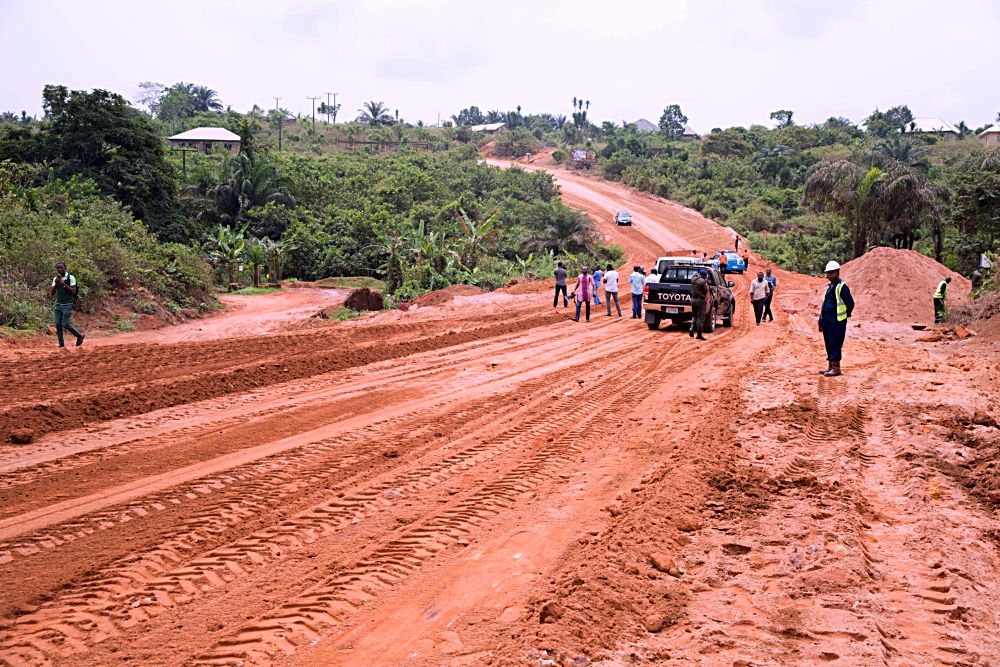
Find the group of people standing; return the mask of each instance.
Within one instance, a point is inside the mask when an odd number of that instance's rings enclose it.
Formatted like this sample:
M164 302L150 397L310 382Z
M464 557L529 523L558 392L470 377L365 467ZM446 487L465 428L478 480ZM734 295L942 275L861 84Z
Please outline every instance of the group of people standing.
M610 263L603 272L598 266L591 275L590 266L583 266L576 280L576 284L572 293L568 293L568 273L563 262L559 261L554 273L556 281L553 308L557 307L561 296L563 303L566 308L570 299L574 299L576 306L574 321L579 321L582 310L588 322L591 315L591 304L601 305L600 290L603 283L607 310L607 316L612 316L612 303L619 317L623 316L619 299L619 274ZM642 301L644 285L656 274L647 277L640 266L633 266L633 272L627 278L631 288L632 306L631 319L642 319Z

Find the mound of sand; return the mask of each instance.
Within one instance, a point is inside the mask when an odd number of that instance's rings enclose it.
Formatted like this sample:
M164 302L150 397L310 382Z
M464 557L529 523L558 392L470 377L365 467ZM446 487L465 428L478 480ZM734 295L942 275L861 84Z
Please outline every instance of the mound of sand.
M934 318L932 296L939 282L947 276L953 277L948 289L947 305L952 308L968 300L971 286L969 281L931 258L914 251L880 247L872 250L862 256L843 265L840 277L847 283L856 302L856 306L852 319L856 321L893 322L932 322ZM822 299L824 286L817 295L817 299Z
M472 296L482 294L483 290L474 286L463 284L455 284L442 289L426 293L418 297L414 301L415 304L421 307L443 305L449 303L457 296Z
M384 305L383 295L379 291L366 288L359 288L351 291L345 301L344 306L353 310L360 311L378 311L383 309Z

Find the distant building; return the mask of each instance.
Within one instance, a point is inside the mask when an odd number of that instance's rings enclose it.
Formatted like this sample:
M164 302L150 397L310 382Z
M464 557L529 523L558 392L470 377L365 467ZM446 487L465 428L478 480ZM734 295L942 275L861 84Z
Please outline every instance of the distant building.
M208 154L214 150L222 150L234 154L239 152L241 139L238 135L224 128L210 127L198 127L173 136L168 139L170 146L174 148L187 148L197 150L203 153Z
M1000 127L993 126L987 129L977 135L981 143L985 146L996 146L1000 145Z
M943 140L948 141L958 140L960 133L956 127L948 122L938 118L916 118L904 127L903 131L907 133L934 135Z
M640 132L659 132L660 130L659 126L644 118L640 118L633 123ZM685 125L683 133L681 137L682 140L695 140L700 139L700 135L695 132L690 126Z
M495 133L504 128L506 124L502 121L497 123L474 125L469 127L468 129L473 132L484 132L490 134Z

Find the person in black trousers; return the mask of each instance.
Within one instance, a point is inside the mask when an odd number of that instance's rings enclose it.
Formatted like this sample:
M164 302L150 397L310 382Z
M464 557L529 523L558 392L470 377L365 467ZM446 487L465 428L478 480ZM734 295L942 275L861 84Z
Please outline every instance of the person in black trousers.
M553 302L553 308L557 307L559 297L562 293L564 307L568 306L567 286L566 281L568 275L563 263L563 262L557 262L557 267L554 272L556 281L555 286L555 292Z
M819 329L823 335L829 363L827 370L819 370L818 373L827 377L833 377L841 375L842 348L845 340L848 320L852 314L855 304L850 291L846 284L839 278L840 264L831 260L826 266L826 276L829 282L824 296L819 319Z

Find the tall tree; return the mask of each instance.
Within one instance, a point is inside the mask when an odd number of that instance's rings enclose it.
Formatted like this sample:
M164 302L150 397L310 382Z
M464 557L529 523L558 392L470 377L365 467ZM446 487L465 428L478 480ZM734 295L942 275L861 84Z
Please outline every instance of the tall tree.
M788 127L793 125L793 111L782 109L770 113L770 119L777 121L777 127L780 128Z
M56 177L67 179L76 176L93 179L103 193L113 196L131 209L132 213L152 231L165 240L186 240L188 233L177 204L174 174L165 157L163 142L146 116L132 108L122 96L102 90L72 91L63 86L49 85L43 89L43 107L47 121L37 130L18 128L25 136L8 133L0 138L0 161L7 158L24 163L46 163Z
M671 104L665 108L659 120L659 128L669 139L674 140L680 139L683 136L688 117L684 115L679 105L675 104Z
M383 102L374 100L365 103L359 111L358 121L372 126L389 125L393 123L393 117L388 108Z

